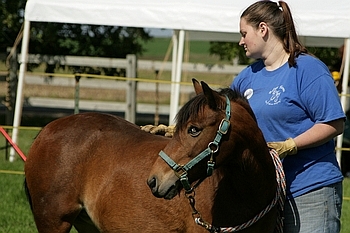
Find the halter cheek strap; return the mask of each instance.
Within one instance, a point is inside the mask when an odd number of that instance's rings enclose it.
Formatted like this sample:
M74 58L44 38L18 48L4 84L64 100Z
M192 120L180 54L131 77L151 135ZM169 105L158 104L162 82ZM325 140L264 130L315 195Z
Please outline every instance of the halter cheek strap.
M219 128L215 137L213 141L209 143L207 148L194 158L184 165L177 164L163 151L159 151L159 156L171 167L179 178L186 192L192 191L191 187L188 180L187 173L190 169L198 163L205 158L210 155L210 158L207 165L207 174L208 176L212 175L214 169L215 163L213 155L219 150L219 144L221 140L223 135L227 133L230 126L230 102L229 98L225 94L226 100L226 112L225 110L226 115L224 119L220 122Z

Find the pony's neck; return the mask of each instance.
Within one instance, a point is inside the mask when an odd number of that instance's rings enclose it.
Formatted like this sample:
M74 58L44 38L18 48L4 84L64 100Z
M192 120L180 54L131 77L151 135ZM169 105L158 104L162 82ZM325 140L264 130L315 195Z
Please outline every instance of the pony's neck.
M240 224L252 218L269 204L275 196L276 190L276 182L270 182L275 180L275 172L273 162L266 147L266 151L260 150L259 154L249 149L242 150L242 156L219 168L216 175L218 185L212 209L214 225ZM233 153L231 156L237 157L237 154ZM246 211L236 211L244 209Z

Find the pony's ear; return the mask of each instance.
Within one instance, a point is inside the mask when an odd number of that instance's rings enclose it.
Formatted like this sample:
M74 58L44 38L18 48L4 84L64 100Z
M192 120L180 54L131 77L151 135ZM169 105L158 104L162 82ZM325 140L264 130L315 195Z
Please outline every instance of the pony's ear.
M197 95L203 92L202 86L200 84L197 80L193 78L192 81L194 88L195 91Z
M217 104L215 96L215 93L205 82L201 81L201 85L205 96L206 96L208 103L209 107L214 110L218 109L217 108Z

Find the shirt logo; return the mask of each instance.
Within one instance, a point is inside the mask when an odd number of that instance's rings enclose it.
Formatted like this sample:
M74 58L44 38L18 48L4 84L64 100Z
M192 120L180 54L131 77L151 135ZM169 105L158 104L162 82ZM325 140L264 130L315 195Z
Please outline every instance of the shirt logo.
M249 88L251 89L247 89L244 93L244 97L248 100L253 96L253 89Z
M270 99L265 101L266 104L269 105L276 105L280 103L281 101L280 99L281 93L285 92L285 87L284 89L283 85L279 85L281 86L278 86L274 88L270 91L269 92L270 96L271 95Z

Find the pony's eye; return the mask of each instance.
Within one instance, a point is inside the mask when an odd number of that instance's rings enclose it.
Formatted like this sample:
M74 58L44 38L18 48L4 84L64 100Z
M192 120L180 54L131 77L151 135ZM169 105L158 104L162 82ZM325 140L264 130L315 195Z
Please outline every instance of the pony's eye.
M192 136L194 137L198 136L201 132L201 131L198 127L192 126L191 125L188 129L188 133Z

